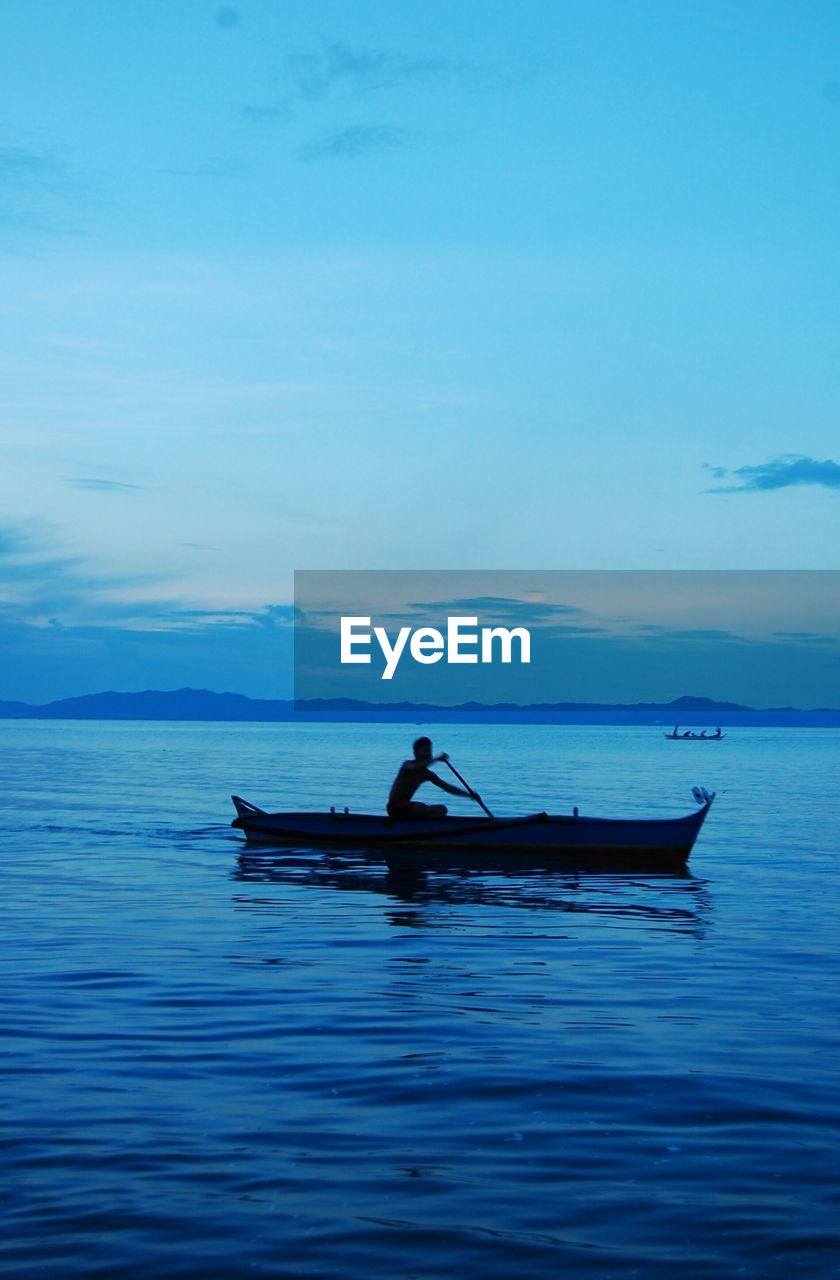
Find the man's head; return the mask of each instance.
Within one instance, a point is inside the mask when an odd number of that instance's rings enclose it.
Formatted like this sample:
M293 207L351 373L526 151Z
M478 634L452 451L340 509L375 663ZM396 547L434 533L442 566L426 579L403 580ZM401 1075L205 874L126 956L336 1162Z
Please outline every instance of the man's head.
M413 752L416 760L431 760L432 754L432 741L427 737L419 737L413 744Z

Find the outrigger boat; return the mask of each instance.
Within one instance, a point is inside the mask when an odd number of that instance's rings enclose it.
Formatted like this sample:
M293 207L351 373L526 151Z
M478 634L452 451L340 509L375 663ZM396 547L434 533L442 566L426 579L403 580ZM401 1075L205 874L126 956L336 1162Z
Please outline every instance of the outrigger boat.
M610 819L581 816L576 808L571 815L553 815L543 812L513 817L459 817L396 819L378 815L331 811L327 813L299 812L269 813L237 796L232 797L237 816L232 825L242 831L249 842L319 849L384 849L394 854L409 852L422 856L441 850L469 855L470 862L479 861L483 851L545 856L548 861L637 862L651 869L677 867L686 863L715 795L698 786L692 791L699 808L689 815L668 819Z
M691 741L720 741L727 736L718 728L714 734L708 734L704 729L699 733L689 730L682 732L678 732L678 726L672 732L662 735L668 740Z

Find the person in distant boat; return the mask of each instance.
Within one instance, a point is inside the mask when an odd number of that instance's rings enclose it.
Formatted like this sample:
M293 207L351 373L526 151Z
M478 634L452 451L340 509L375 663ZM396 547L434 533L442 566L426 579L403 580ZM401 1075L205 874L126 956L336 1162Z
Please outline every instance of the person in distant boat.
M429 765L438 761L447 761L448 757L445 753L433 757L431 740L427 737L420 737L413 743L413 759L404 761L400 767L392 785L387 804L388 815L392 818L437 818L446 816L447 810L446 805L428 805L413 799L415 793L422 783L429 782L452 795L472 798L472 792L445 782L429 769Z
M718 726L713 737L717 739L722 738L722 733L721 728L722 727Z
M679 736L679 728L678 724L675 724L672 736L675 738Z

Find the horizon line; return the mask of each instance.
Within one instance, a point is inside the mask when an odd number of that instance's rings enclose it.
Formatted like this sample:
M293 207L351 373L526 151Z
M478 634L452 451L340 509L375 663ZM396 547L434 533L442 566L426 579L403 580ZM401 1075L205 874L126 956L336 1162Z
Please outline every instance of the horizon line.
M522 703L506 702L484 703L473 700L451 704L404 701L396 702L372 702L368 700L344 697L299 699L254 697L240 693L183 686L177 689L150 689L130 691L109 690L57 698L44 703L35 703L14 699L0 699L0 715L6 707L42 711L68 704L88 703L107 698L137 700L148 698L171 698L183 695L211 699L231 699L248 704L287 708L291 711L323 711L422 712L437 711L445 713L495 711L513 712L592 711L677 711L696 714L703 711L746 712L757 714L789 713L806 714L840 714L840 708L824 706L808 708L789 706L756 707L727 700L719 700L700 695L683 695L665 702L648 701L622 702L565 701Z

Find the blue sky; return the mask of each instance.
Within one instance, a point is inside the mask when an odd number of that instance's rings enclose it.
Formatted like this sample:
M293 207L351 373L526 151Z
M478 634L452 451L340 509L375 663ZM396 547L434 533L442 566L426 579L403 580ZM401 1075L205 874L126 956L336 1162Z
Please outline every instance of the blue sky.
M159 2L155 0L7 0L0 10L0 638L0 697L39 700L91 691L195 684L275 697L289 690L287 617L294 568L837 568L840 500L837 211L840 193L840 12L828 3L431 3Z

